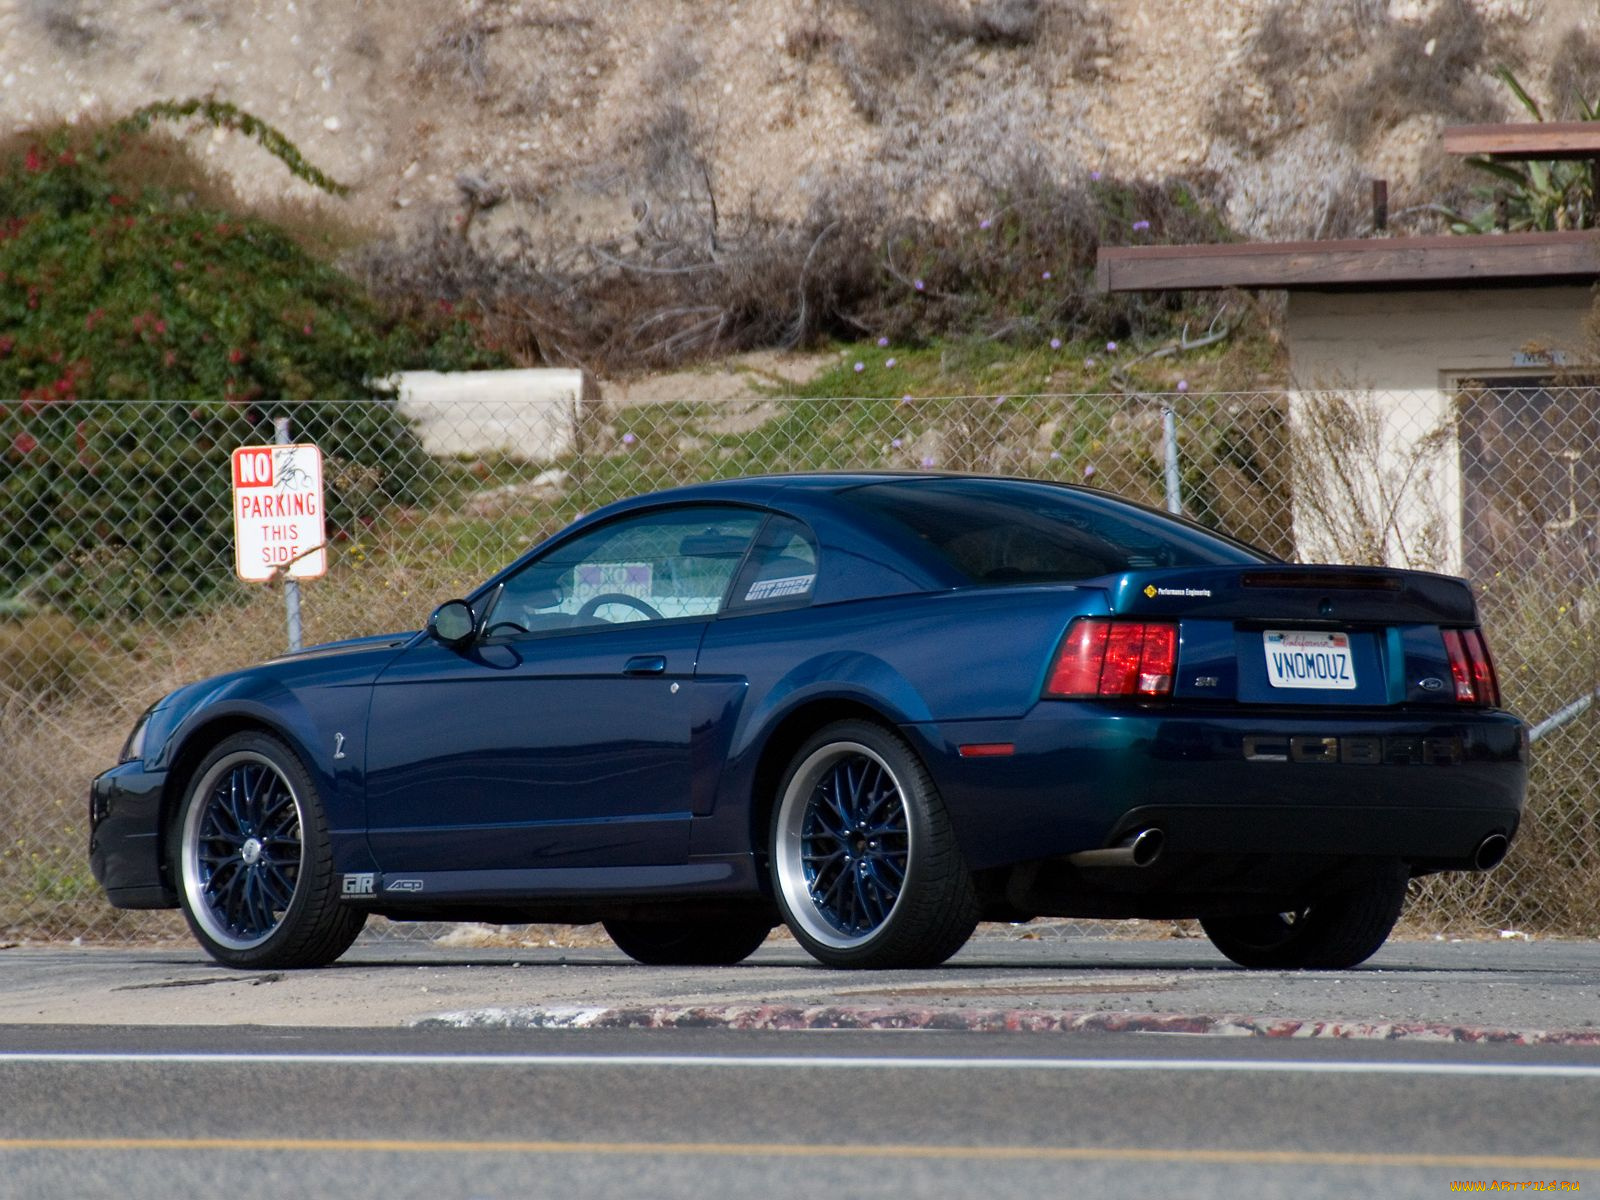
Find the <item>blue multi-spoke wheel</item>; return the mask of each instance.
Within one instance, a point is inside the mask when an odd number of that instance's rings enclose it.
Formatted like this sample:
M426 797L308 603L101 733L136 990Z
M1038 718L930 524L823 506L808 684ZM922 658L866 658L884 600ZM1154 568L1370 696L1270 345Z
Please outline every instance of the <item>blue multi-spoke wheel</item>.
M323 813L314 784L299 760L280 741L262 734L246 733L225 739L198 765L178 813L173 850L181 903L192 931L211 956L229 965L254 968L316 966L337 959L359 932L366 914L338 904Z
M796 754L778 798L772 825L772 865L776 896L793 934L812 955L830 966L878 968L936 965L961 948L976 925L978 908L970 876L961 859L942 802L924 766L905 743L884 728L864 721L845 721L821 729Z

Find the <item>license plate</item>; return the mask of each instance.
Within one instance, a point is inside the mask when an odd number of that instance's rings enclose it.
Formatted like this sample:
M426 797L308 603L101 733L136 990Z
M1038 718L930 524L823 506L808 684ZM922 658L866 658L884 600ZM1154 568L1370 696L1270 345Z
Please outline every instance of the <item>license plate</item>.
M1273 688L1335 690L1353 690L1357 687L1349 636L1343 633L1265 630L1263 639L1269 683Z

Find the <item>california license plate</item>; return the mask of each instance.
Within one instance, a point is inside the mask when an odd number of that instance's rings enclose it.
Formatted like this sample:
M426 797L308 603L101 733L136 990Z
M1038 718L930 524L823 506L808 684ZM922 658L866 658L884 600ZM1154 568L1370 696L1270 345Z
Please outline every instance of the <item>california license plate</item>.
M1335 632L1285 631L1265 630L1263 639L1269 683L1273 688L1353 690L1357 687L1349 635Z

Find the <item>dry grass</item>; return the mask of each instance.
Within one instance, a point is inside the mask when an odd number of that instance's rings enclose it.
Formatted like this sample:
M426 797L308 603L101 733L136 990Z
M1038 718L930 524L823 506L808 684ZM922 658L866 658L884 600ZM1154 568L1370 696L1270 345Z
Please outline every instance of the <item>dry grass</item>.
M227 606L177 628L160 631L125 627L119 639L102 629L100 649L63 617L45 616L0 629L0 741L7 769L0 781L0 932L36 937L124 940L174 935L180 927L170 915L118 911L109 907L90 875L87 860L87 796L90 779L112 764L135 718L147 704L185 683L236 669L282 654L286 638L282 591L276 587L253 590L243 605ZM414 567L393 563L369 568L346 567L343 579L306 585L307 642L418 627L438 598L466 590L442 568L432 577Z
M1503 109L1500 90L1489 74L1498 65L1517 63L1515 38L1468 0L1440 0L1421 21L1403 19L1383 0L1303 3L1281 0L1269 10L1248 49L1247 64L1267 95L1257 108L1230 93L1218 96L1208 121L1213 132L1261 153L1300 133L1311 114L1324 114L1334 139L1359 150L1407 120L1429 116L1456 123L1494 119Z
M1599 705L1537 742L1533 749L1528 802L1521 830L1504 865L1484 875L1451 874L1426 881L1412 903L1413 919L1445 929L1487 933L1501 928L1591 936L1600 934L1600 820L1594 799L1600 791L1600 757L1594 749ZM1564 559L1492 575L1481 587L1480 606L1508 707L1534 723L1593 691L1600 676L1600 578L1575 576Z
M826 52L857 108L869 121L887 124L904 121L908 105L929 119L945 108L948 84L969 71L975 53L995 49L1023 57L1037 70L1059 71L1074 79L1093 79L1115 52L1113 24L1107 13L1083 0L975 0L967 5L946 0L849 0L833 19L817 15L792 30L786 41L791 53L807 59Z
M1468 0L1442 0L1421 24L1391 22L1383 32L1380 48L1371 59L1364 78L1346 92L1330 116L1336 133L1352 146L1365 146L1379 135L1420 114L1434 115L1452 124L1492 120L1503 110L1500 90L1488 73L1497 65L1516 65L1515 46Z
M1600 102L1600 40L1581 26L1574 26L1563 34L1550 61L1545 92L1551 98L1544 115L1550 120L1575 120L1584 118L1586 106Z
M1440 500L1440 476L1454 443L1453 430L1442 426L1418 431L1396 424L1394 406L1362 391L1323 390L1304 393L1291 413L1288 455L1294 509L1302 550L1316 561L1399 566L1438 571L1448 560L1446 548L1448 525ZM1408 447L1403 453L1390 452L1396 445Z

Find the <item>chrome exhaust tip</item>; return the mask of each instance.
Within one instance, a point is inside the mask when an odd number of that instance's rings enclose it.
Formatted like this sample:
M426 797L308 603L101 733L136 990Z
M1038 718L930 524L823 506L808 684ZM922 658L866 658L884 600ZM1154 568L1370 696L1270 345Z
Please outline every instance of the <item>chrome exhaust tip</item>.
M1472 860L1473 869L1483 871L1491 869L1504 860L1509 849L1509 840L1504 834L1494 833L1485 837L1479 844L1473 853Z
M1067 856L1067 861L1076 866L1125 866L1146 867L1152 865L1160 856L1164 848L1164 835L1159 828L1148 828L1139 831L1124 840L1119 846L1078 852Z

